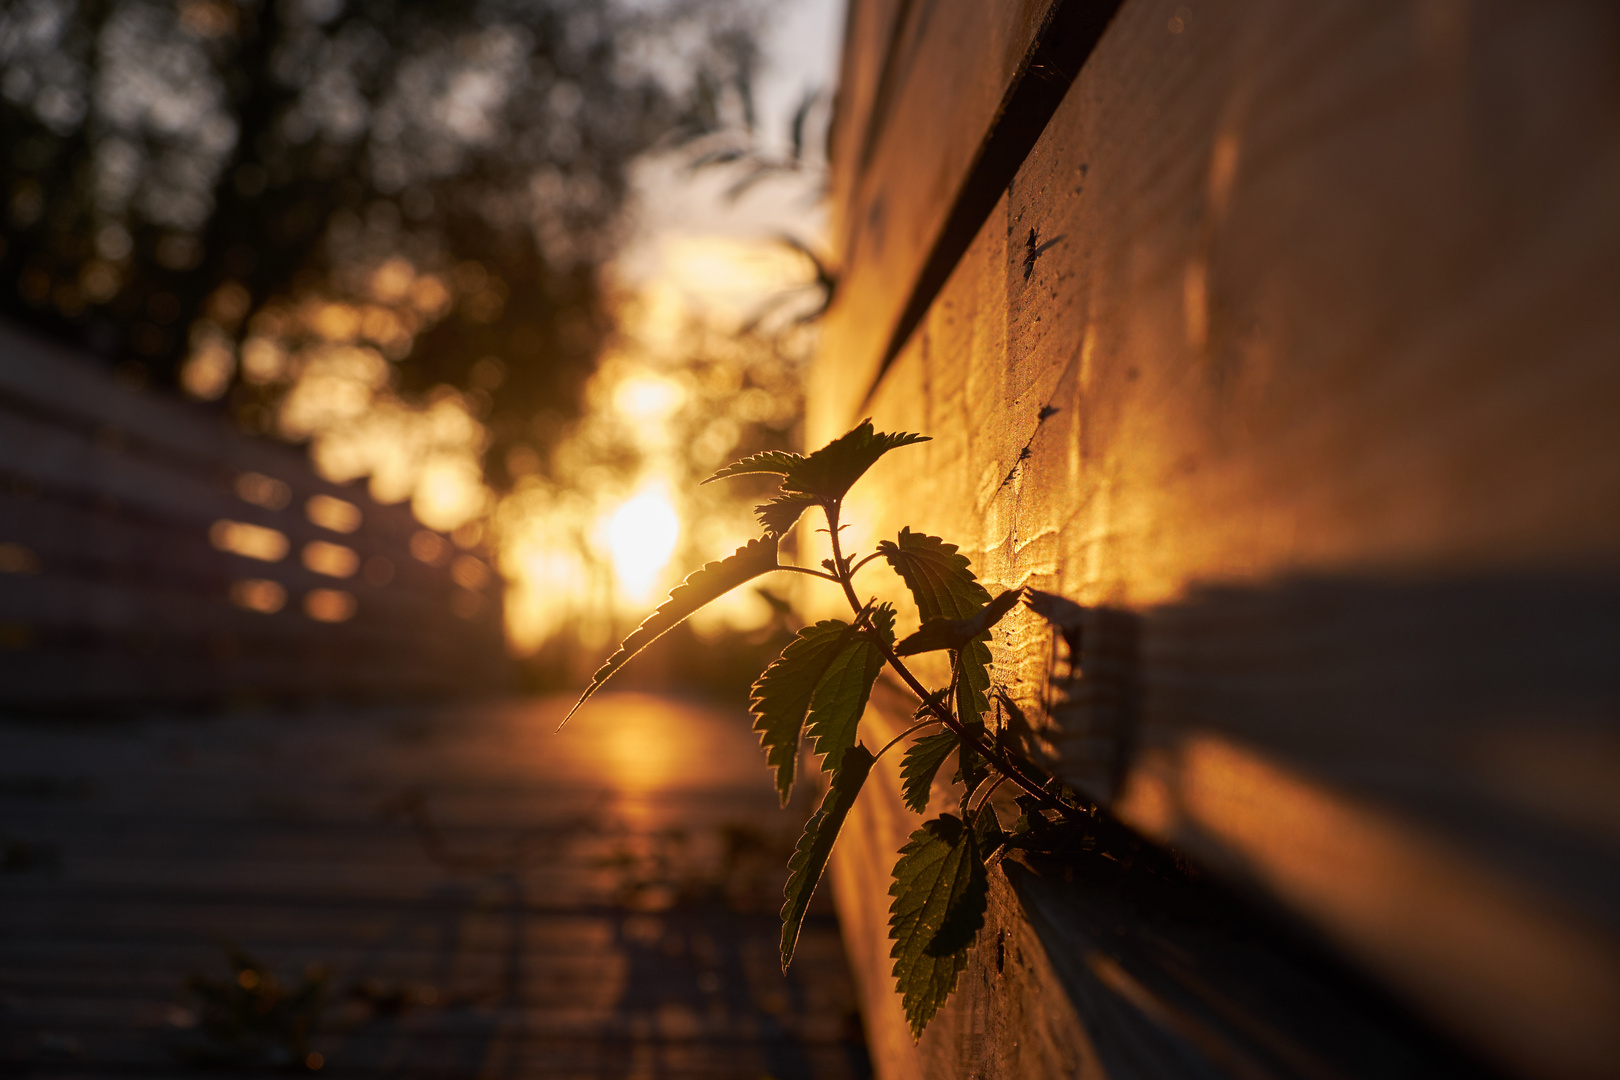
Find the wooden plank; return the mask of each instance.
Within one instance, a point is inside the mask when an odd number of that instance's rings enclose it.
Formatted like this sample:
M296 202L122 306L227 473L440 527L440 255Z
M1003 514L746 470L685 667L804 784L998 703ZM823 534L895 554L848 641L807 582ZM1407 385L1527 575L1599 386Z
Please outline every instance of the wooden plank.
M89 460L82 449L64 448L54 441L47 445L92 466L78 479L95 499L116 501L127 492L117 485L108 490L99 478L101 461L128 455L147 465L168 470L226 494L236 518L275 525L301 539L331 539L344 536L392 556L405 554L409 537L420 529L406 505L378 505L362 487L335 485L316 476L302 451L268 440L244 437L229 427L220 416L200 406L131 390L115 382L97 367L51 343L0 326L0 416L6 424L25 422L15 436L26 439L47 427L75 446L89 445ZM346 500L361 508L363 525L356 534L334 534L307 521L302 510L307 498L319 494ZM252 505L234 496L234 483L243 472L258 472L286 483L292 492L288 509L278 513ZM28 482L43 479L25 467L13 477Z
M874 37L888 22L876 10L852 12L852 26L860 34L846 54L856 94L866 101L866 84L876 81L858 131L840 132L833 164L837 229L833 239L842 269L838 292L824 324L824 350L844 357L837 379L821 381L828 368L812 371L806 437L813 443L831 437L842 416L857 408L877 371L893 327L1012 84L1020 76L1036 35L1052 5L1051 0L1021 0L1006 4L986 4L972 0L917 0L898 6L889 42Z
M937 1016L919 1044L911 1040L887 964L872 961L888 953L885 894L896 847L919 821L899 800L899 761L889 757L857 803L834 854L834 883L843 931L860 985L870 1047L886 1080L972 1075L1019 1076L1402 1077L1491 1075L1406 1018L1383 997L1298 936L1271 926L1212 883L1187 875L1116 826L1099 828L1094 848L1056 859L1017 854L993 872L989 910L951 1004ZM891 697L867 718L868 734L881 742L908 727L909 706ZM934 809L953 804L953 796L942 790Z
M829 233L835 251L841 251L849 229L846 210L852 204L858 164L867 141L870 121L890 50L894 47L897 27L903 23L906 11L916 0L851 0L846 6L838 85L827 138L829 163L829 207L833 216Z
M286 981L317 962L331 975L328 1004L312 1042L335 1075L469 1076L497 1061L503 1075L817 1076L862 1077L865 1052L850 1027L853 999L834 921L823 903L806 925L799 962L788 978L775 965L782 864L803 819L780 811L745 718L729 711L635 695L604 694L561 735L552 734L568 702L515 702L456 707L221 716L206 724L152 718L120 725L0 724L0 808L8 836L55 848L55 866L9 867L0 918L0 998L6 1005L0 1072L139 1077L183 1073L172 1046L197 1005L183 987L187 975L227 976L221 941L239 942ZM417 788L454 851L505 850L509 857L476 867L436 856L385 803ZM686 888L627 894L626 879L664 874ZM664 864L602 864L619 847L671 857ZM398 1009L367 1006L367 996L408 990ZM513 840L537 827L550 839L524 848Z
M335 578L306 570L294 552L279 563L266 563L215 549L195 530L161 528L47 499L16 500L0 492L0 539L27 547L41 562L37 573L74 582L120 587L126 582L145 590L169 590L222 605L232 581L248 578L274 580L288 588L293 610L299 595L313 588L341 588L355 593L363 603L357 618L437 620L445 615L449 588L444 578L408 566L385 585L371 584L362 573L350 578ZM216 618L203 620L194 625L200 631L232 610L221 606ZM16 579L20 588L25 588L29 578ZM27 620L28 614L15 611L11 613ZM43 610L59 606L45 603Z
M380 507L363 494L320 482L297 452L244 438L198 410L129 392L86 364L37 343L0 335L0 541L26 549L24 561L8 565L0 600L7 649L25 651L0 655L5 702L29 708L78 707L121 701L197 701L212 695L440 692L484 681L497 686L505 678L499 602L487 596L469 619L450 614L459 593L446 566L427 566L409 552L417 526L404 507ZM243 522L279 531L289 542L285 558L269 563L213 549L211 529L219 521ZM299 553L313 542L339 543L356 553L363 567L379 556L389 562L389 581L377 585L366 572L339 579L305 569ZM360 506L363 521L355 533L337 534L307 520L303 501L313 494L334 494ZM288 591L285 609L270 615L239 610L228 600L231 582L248 578L276 581ZM316 625L303 615L303 598L316 589L341 589L358 599L358 610L343 626ZM287 485L288 504L278 509L252 505L236 489L242 468L251 466Z
M130 449L119 443L99 443L79 432L0 408L0 472L18 489L50 492L54 498L74 500L107 512L126 511L171 525L185 524L205 528L220 519L244 521L280 530L297 546L315 540L362 545L368 553L385 553L403 564L409 532L377 522L353 534L336 534L309 522L299 501L277 511L245 502L233 491L234 474L228 471L197 472ZM358 492L340 491L349 502L358 499L368 513L381 509ZM307 462L280 475L297 478L299 473L308 473Z
M1121 613L1136 661L1134 719L1099 715L1049 630L1021 613L997 631L997 673L1043 726L1035 748L1128 821L1296 911L1431 1020L1515 1071L1537 1076L1606 1076L1620 1064L1620 905L1615 896L1620 695L1613 674L1615 576L1620 570L1620 447L1617 443L1620 223L1608 194L1620 187L1620 111L1608 86L1619 29L1612 6L1439 9L1399 3L1199 7L1141 1L1125 5L1022 172L869 405L880 427L925 431L936 440L877 466L845 515L857 551L908 523L960 543L993 584L1030 584ZM862 365L829 348L818 383L859 380ZM837 397L833 429L860 416Z
M24 404L51 418L58 426L77 426L87 432L100 433L106 442L154 450L196 471L220 473L229 478L243 471L257 471L287 481L301 497L319 492L352 499L345 489L315 478L301 452L268 440L245 438L229 426L224 416L208 407L129 388L109 378L104 370L58 345L7 326L0 326L0 401Z

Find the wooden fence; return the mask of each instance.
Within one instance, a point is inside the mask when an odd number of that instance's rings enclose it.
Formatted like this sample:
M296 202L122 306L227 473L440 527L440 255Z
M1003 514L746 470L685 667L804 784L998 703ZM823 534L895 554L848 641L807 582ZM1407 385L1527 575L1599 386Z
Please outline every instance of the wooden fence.
M897 763L860 800L833 865L842 922L863 989L869 1036L881 1076L1392 1076L1486 1072L1567 1078L1620 1076L1620 206L1620 8L1608 3L1365 2L853 0L833 139L835 235L843 275L811 386L810 446L871 415L880 429L924 431L935 441L889 455L851 496L846 550L865 551L906 524L959 543L992 588L1029 584L1074 601L1079 655L1029 611L997 627L995 673L1030 719L1029 748L1126 826L1112 865L1013 863L994 879L991 914L954 1002L913 1047L888 972L886 873L917 818L899 805ZM1192 884L1139 887L1118 865L1164 852ZM868 723L898 731L912 705L878 694Z
M499 687L507 677L498 588L485 561L416 524L406 507L377 505L360 489L320 481L300 451L241 435L208 410L126 388L105 371L51 346L0 327L0 705L12 711L73 710L183 702L210 704L333 697L402 697Z

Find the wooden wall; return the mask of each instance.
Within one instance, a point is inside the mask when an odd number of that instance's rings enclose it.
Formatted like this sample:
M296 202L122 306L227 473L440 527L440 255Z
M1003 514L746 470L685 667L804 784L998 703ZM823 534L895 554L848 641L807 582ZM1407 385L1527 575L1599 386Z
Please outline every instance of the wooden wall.
M301 451L240 435L210 411L123 387L102 368L0 327L0 706L12 711L86 710L185 702L210 704L338 697L400 697L501 687L507 676L496 580L480 559L421 529L404 506L376 505L360 487L338 487L318 479ZM230 550L229 522L270 531L264 560ZM325 498L351 506L344 531L315 523L309 502ZM326 564L307 555L325 545Z
M1086 656L1074 657L1027 611L997 628L996 673L1033 719L1032 749L1124 823L1238 892L1303 955L1320 942L1330 959L1301 968L1298 994L1266 995L1193 945L1158 951L1152 904L1132 906L1113 924L1087 907L1119 902L1027 865L997 879L992 915L956 1003L913 1048L888 979L884 877L915 818L898 805L897 784L864 794L835 863L841 917L863 979L869 1032L883 1077L1002 1075L1430 1075L1480 1066L1517 1076L1620 1076L1620 203L1620 8L1604 3L1158 1L1032 5L854 1L834 149L843 280L813 383L810 446L863 418L935 439L889 456L852 495L846 547L862 553L906 523L961 544L983 578L999 586L1034 585L1087 606ZM1049 29L1079 11L1107 24L1099 40L1069 47L1078 72L1035 138L994 169L983 162ZM1355 997L1330 1037L1286 1005L1316 991ZM1349 1051L1363 1022L1399 1054L1359 1059ZM986 207L961 245L940 238L973 199ZM898 697L868 717L876 735L910 714ZM912 96L935 104L904 124L893 120ZM947 259L936 289L923 269Z

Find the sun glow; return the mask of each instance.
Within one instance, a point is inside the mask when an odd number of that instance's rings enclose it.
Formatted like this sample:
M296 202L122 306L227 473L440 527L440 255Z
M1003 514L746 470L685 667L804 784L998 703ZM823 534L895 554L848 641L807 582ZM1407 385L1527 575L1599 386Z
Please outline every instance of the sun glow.
M666 426L669 419L685 402L687 395L680 383L658 375L638 373L622 381L613 391L613 404L616 410L633 423Z
M680 534L680 518L669 498L659 489L644 489L612 511L606 522L606 536L617 585L626 599L645 601L652 598L673 553Z

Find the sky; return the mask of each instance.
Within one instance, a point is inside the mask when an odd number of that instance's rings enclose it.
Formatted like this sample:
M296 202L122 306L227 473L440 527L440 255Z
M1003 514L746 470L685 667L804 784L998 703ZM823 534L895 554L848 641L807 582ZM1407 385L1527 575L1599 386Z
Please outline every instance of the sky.
M723 195L736 176L723 169L690 171L682 154L652 155L636 167L628 240L613 267L616 279L631 289L661 275L708 282L709 289L691 289L695 299L727 304L726 289L716 275L682 274L681 254L693 250L690 241L724 239L746 246L785 231L817 245L827 218L819 196L819 180L793 176L763 182L733 202ZM761 41L764 63L756 90L763 149L780 153L786 149L790 120L804 93L812 87L824 91L812 129L822 133L836 83L845 6L844 0L777 0ZM821 164L820 145L810 147L813 162ZM761 256L771 265L760 269L769 276L775 268L770 255ZM736 255L747 258L740 246L734 248Z

